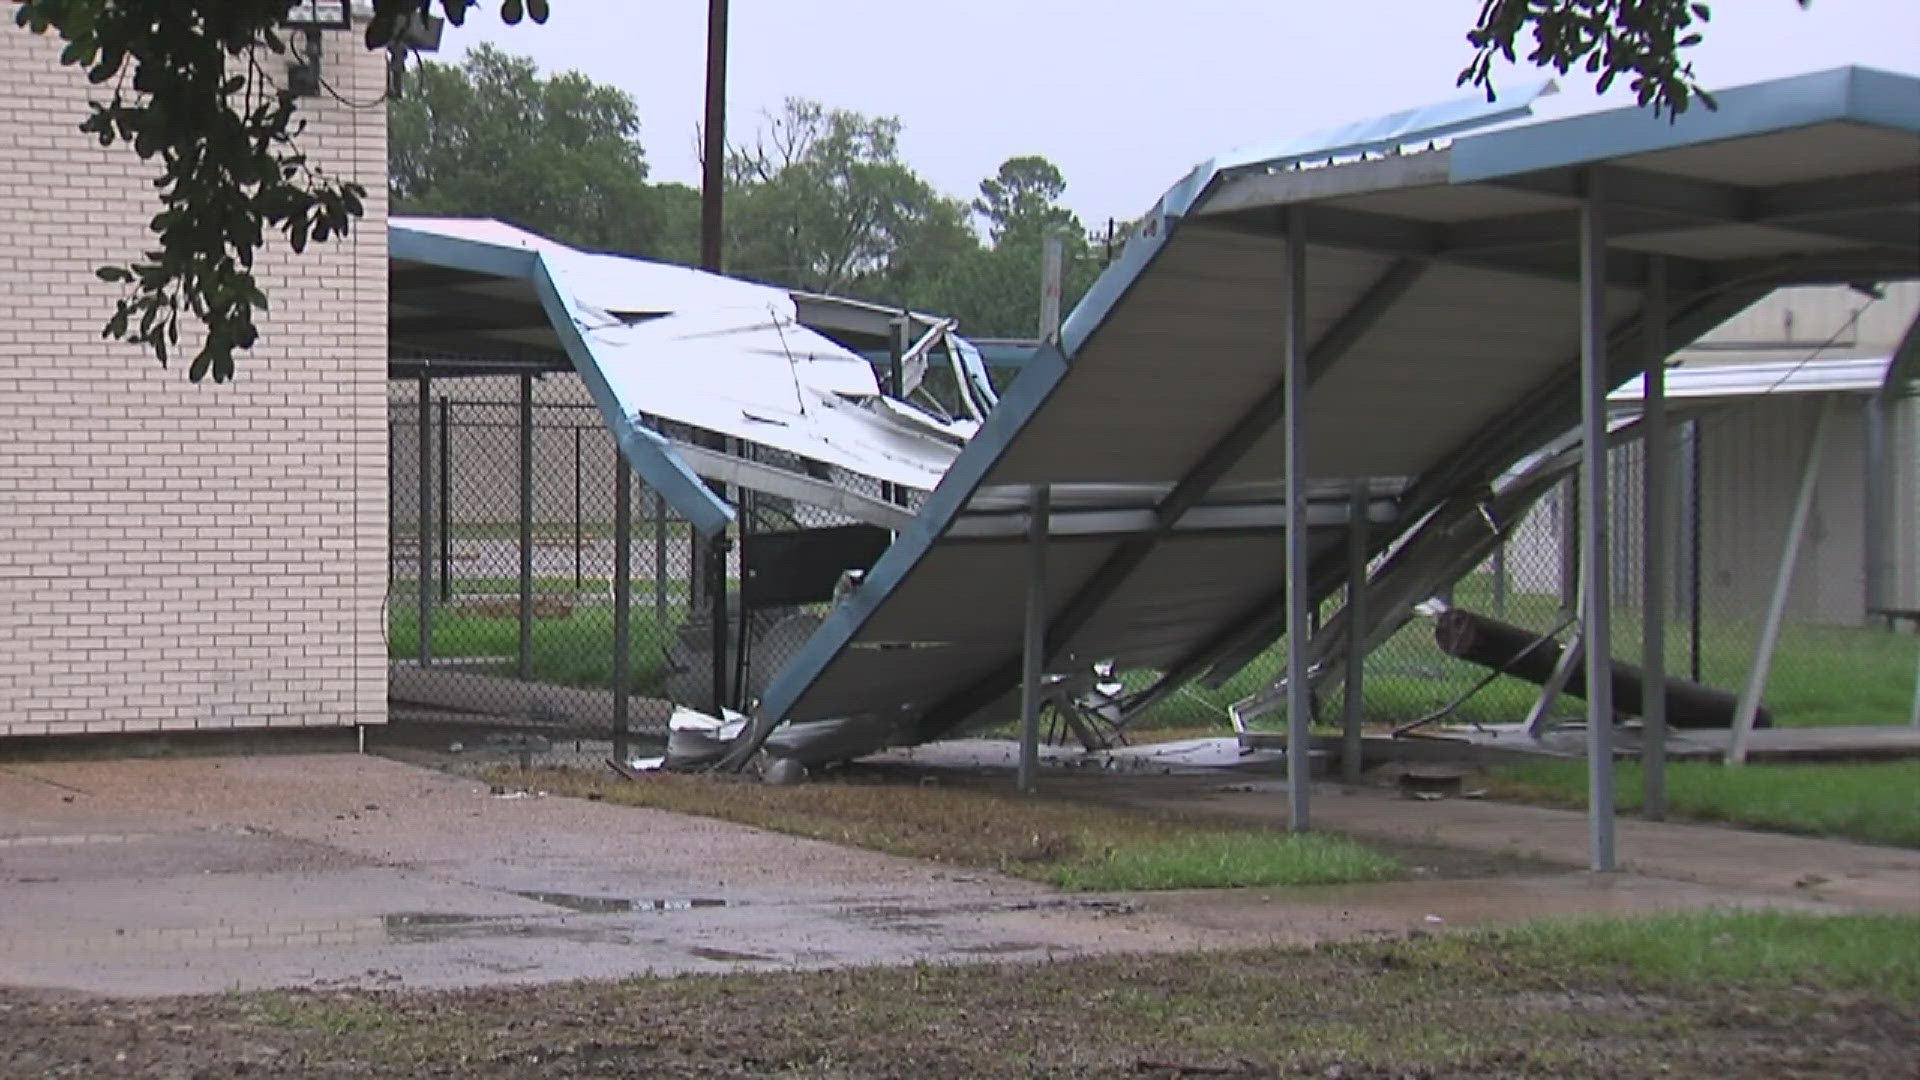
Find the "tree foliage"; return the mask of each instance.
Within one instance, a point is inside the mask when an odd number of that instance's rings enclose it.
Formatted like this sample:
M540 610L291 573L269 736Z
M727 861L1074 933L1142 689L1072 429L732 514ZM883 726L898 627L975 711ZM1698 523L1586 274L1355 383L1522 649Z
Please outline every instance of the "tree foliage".
M396 213L493 217L586 249L658 256L674 227L690 234L697 221L697 194L689 218L679 192L662 194L648 184L637 109L630 95L572 72L542 79L530 58L509 56L487 45L472 50L460 64L423 63L404 97L389 104L389 187Z
M289 53L282 25L295 0L14 0L16 24L31 32L56 35L65 43L61 58L110 95L93 103L80 128L106 145L121 143L157 167L153 241L142 257L99 269L100 277L124 287L103 334L145 345L164 363L180 346L183 316L203 327L189 377L231 378L236 354L259 339L255 316L268 304L253 265L270 232L280 231L294 251L345 234L362 211L365 189L353 178L327 176L300 151L300 101L268 75L261 59ZM741 155L733 179L742 188L736 264L749 273L792 275L809 287L856 288L888 278L921 291L934 288L937 275L917 261L964 250L965 210L935 195L896 161L897 122L851 123L848 115L788 116L800 125ZM1626 77L1643 104L1677 113L1702 94L1685 56L1710 14L1707 5L1689 0L1486 0L1468 40L1475 52L1459 81L1492 89L1493 63L1516 58L1531 34L1527 61L1566 72L1582 65L1601 88ZM438 10L457 26L477 0L373 0L366 47L387 49L408 19ZM982 189L991 229L1002 229L994 214L1024 221L1019 200L1045 194L1048 177L1023 163ZM549 0L499 0L503 21L546 20ZM764 244L746 228L757 216L787 229Z
M1710 5L1698 0L1484 0L1478 22L1467 36L1476 53L1457 79L1459 84L1481 86L1493 98L1492 66L1496 60L1516 62L1522 39L1531 33L1532 43L1525 61L1566 74L1578 65L1595 78L1595 91L1605 93L1617 79L1625 76L1640 105L1673 115L1685 111L1696 96L1711 109L1714 98L1700 87L1685 53L1704 39L1699 27L1711 19ZM1804 9L1811 0L1796 0Z
M727 269L738 274L820 292L850 292L892 278L903 253L917 248L920 258L936 257L941 243L973 242L965 227L965 208L940 196L898 156L899 120L889 117L873 118L802 99L791 99L780 114L770 117L752 144L731 152L728 159Z
M990 234L996 242L1029 238L1052 232L1084 232L1072 213L1056 205L1066 188L1066 181L1057 167L1044 157L1030 155L1010 158L1001 165L994 176L980 181L980 195L973 203L973 210L988 221Z
M183 311L204 327L188 376L223 381L233 375L235 351L252 347L259 335L254 316L268 304L253 267L268 230L282 231L294 252L345 233L362 211L365 188L353 179L327 176L299 149L298 99L267 72L262 58L288 55L291 45L283 27L294 0L15 0L15 24L35 33L56 33L65 43L60 58L111 95L93 103L80 128L106 146L124 142L143 160L157 161L156 193L161 207L149 223L156 242L139 260L99 268L100 278L125 287L103 334L147 345L164 365L180 342ZM376 0L366 40L370 48L386 47L404 16L428 10L433 0ZM547 0L505 0L501 14L509 21L546 18ZM463 19L469 0L440 0L440 8L456 23Z

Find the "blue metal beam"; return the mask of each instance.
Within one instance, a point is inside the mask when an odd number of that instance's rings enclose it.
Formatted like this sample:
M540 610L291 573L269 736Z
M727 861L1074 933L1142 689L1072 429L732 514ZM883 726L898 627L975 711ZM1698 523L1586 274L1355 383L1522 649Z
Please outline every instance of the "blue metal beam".
M690 523L700 536L710 537L723 532L735 517L732 507L709 488L661 435L635 421L623 411L584 335L570 299L559 288L544 257L537 258L531 283L551 318L555 332L628 461L644 480Z
M704 537L723 531L734 518L733 509L699 479L662 436L626 417L607 383L570 301L558 288L542 254L529 248L449 236L396 225L389 228L389 252L391 258L527 282L533 289L557 337L589 391L627 460L656 491Z

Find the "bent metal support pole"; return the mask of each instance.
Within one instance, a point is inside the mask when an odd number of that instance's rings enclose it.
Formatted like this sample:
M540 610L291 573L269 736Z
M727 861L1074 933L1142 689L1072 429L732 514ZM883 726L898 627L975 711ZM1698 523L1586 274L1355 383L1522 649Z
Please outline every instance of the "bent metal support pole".
M1286 640L1288 723L1286 758L1289 796L1289 826L1295 833L1310 829L1310 745L1311 699L1306 628L1309 595L1305 443L1307 370L1304 214L1291 208L1286 217L1285 286L1285 401L1284 406L1286 529L1285 602L1287 611Z
M1827 394L1822 402L1805 457L1800 484L1758 645L1737 709L1725 759L1727 764L1743 764L1747 758L1748 743L1769 674L1791 587L1801 545L1810 516L1818 479L1823 448L1837 396Z
M1035 791L1039 751L1039 735L1047 608L1046 577L1046 552L1050 513L1050 488L1045 485L1035 485L1031 491L1027 541L1029 550L1022 660L1020 756L1018 770L1018 789L1025 794Z
M1661 820L1665 814L1665 762L1668 721L1666 705L1666 626L1668 613L1669 491L1670 447L1665 388L1667 281L1665 260L1657 255L1650 257L1642 310L1643 337L1647 366L1644 381L1642 424L1644 430L1642 543L1643 577L1642 617L1643 723L1643 814L1651 820Z
M1613 698L1609 669L1611 633L1610 556L1608 521L1607 369L1606 262L1603 172L1589 169L1580 220L1582 456L1581 557L1587 674L1587 749L1589 768L1590 868L1595 871L1614 871Z

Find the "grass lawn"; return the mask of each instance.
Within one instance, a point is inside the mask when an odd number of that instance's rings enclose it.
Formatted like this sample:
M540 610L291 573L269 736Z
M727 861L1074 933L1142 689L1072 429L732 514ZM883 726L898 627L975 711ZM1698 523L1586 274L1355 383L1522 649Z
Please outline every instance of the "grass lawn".
M1784 629L1765 699L1780 726L1904 723L1908 720L1920 645L1910 633L1791 625ZM1367 661L1366 714L1373 722L1392 723L1423 716L1454 700L1485 674L1484 669L1446 656L1434 645L1431 620L1415 619ZM611 677L611 607L597 612L576 607L575 616L536 624L536 671L540 678L570 685L607 686ZM1217 690L1190 684L1136 722L1140 729L1226 729L1226 708L1276 677L1285 661L1282 647L1264 653ZM449 609L436 614L435 653L444 658L513 655L517 649L517 618L511 614L489 616ZM1709 624L1703 645L1706 681L1725 688L1738 688L1758 629L1748 622ZM1536 685L1501 677L1466 703L1455 715L1460 721L1517 722L1539 693ZM389 591L389 656L401 660L418 654L411 579L399 579ZM1505 618L1518 624L1546 628L1558 623L1553 597L1512 593ZM667 634L641 630L652 623L653 581L643 578L634 584L635 641L664 642ZM1637 659L1640 626L1630 611L1616 622L1616 654ZM1465 581L1456 594L1458 604L1481 612L1493 609L1483 577ZM456 593L514 593L517 578L460 578ZM537 580L537 594L575 595L570 574ZM1684 675L1688 667L1683 633L1671 633L1670 670ZM646 687L660 653L649 645L636 687ZM685 599L686 582L674 579L666 584L670 606ZM1148 686L1154 673L1133 671L1125 678L1130 690ZM1337 690L1322 709L1326 720L1338 720ZM606 578L594 578L585 587L605 589Z
M448 531L452 540L473 540L518 541L520 524L514 520L494 521L454 521ZM572 544L576 534L576 524L570 519L556 521L534 521L530 531L537 544ZM410 549L418 544L418 533L410 516L405 521L395 521L390 542L393 547ZM612 540L615 530L613 522L609 520L583 521L577 526L580 537L585 540ZM652 539L657 527L654 519L642 516L637 509L632 528L636 539ZM690 524L677 518L669 518L664 527L670 540L684 540L692 535ZM437 540L439 527L436 519L434 529Z
M1712 913L1319 947L1085 958L1046 962L745 973L455 991L290 991L139 1001L86 999L0 990L0 1075L219 1075L368 1077L836 1076L1124 1077L1265 1076L1426 1077L1911 1076L1920 1033L1920 920L1909 917Z
M610 605L574 604L564 617L535 618L531 660L536 679L562 685L588 687L612 686L613 650L613 613ZM479 614L441 607L434 615L433 646L436 658L512 658L518 655L519 627L517 614ZM664 649L678 629L678 621L666 627L654 622L651 603L636 598L631 620L632 691L644 694L656 688L663 676ZM418 656L418 612L409 604L389 603L389 657L404 660ZM499 673L511 673L511 664L502 664Z
M612 579L605 575L583 574L577 587L571 574L556 575L536 575L532 582L536 593L562 595L588 591L610 595ZM454 596L463 597L504 594L518 596L519 578L508 575L454 576L452 592ZM396 576L389 581L389 595L410 600L416 596L418 578ZM633 586L636 603L653 595L653 582L649 579L636 579ZM668 596L684 595L685 582L671 580L667 585Z
M551 792L719 818L790 834L945 863L992 870L1080 891L1296 885L1382 880L1402 874L1395 860L1353 841L1322 834L1299 836L1254 826L1218 823L963 787L830 779L787 788L716 776L649 773L634 783L586 772L551 770L531 774L503 770L494 780Z
M1685 761L1668 765L1668 807L1677 816L1785 831L1920 848L1920 761L1906 761L1845 764L1752 764L1730 768L1715 762ZM1574 807L1586 806L1586 763L1578 760L1551 760L1498 767L1490 774L1489 789L1493 795ZM1641 808L1642 772L1638 762L1620 762L1616 768L1616 804L1623 812Z

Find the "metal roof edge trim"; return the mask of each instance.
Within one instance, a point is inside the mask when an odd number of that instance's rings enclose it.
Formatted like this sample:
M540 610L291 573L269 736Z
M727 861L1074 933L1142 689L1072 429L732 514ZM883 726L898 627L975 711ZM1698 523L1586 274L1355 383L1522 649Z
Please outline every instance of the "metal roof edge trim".
M968 446L954 462L911 525L888 547L852 595L832 610L802 648L774 678L756 714L749 753L753 752L839 652L848 646L868 618L893 591L967 505L978 486L1027 421L1038 410L1069 369L1063 354L1052 345L1038 349Z
M420 230L407 225L390 222L388 230L388 257L516 280L531 281L536 253L529 249L498 245L476 240Z
M1632 106L1456 138L1453 143L1449 175L1454 183L1469 183L1796 128L1829 121L1852 121L1920 133L1920 78L1851 66L1734 87L1717 94L1718 109L1696 106L1677 116L1659 117L1643 106Z
M1167 190L1146 216L1146 223L1129 238L1118 259L1100 275L1062 323L1061 347L1070 362L1165 244L1174 228L1222 181L1252 168L1274 168L1315 158L1357 154L1421 139L1451 138L1461 132L1530 116L1535 101L1558 88L1552 79L1529 82L1508 96L1489 102L1478 94L1450 99L1297 136L1292 141L1273 145L1271 153L1231 152L1201 162Z
M1529 81L1491 100L1483 93L1476 92L1302 134L1260 148L1252 147L1232 150L1213 159L1201 167L1216 175L1254 169L1274 169L1322 158L1388 152L1407 143L1451 138L1460 133L1529 116L1537 99L1557 92L1557 83L1551 78Z
M440 234L398 225L388 228L389 257L531 283L561 343L627 459L647 484L652 486L703 535L710 536L724 529L734 518L733 510L701 481L661 435L635 424L622 414L577 323L572 308L551 277L542 256L535 250Z
M1872 394L1880 388L1892 361L1884 356L1841 360L1785 361L1667 368L1665 391L1669 400L1698 402L1708 400L1745 401L1763 398L1815 394ZM1609 405L1637 405L1645 395L1645 374L1629 379L1608 394Z

